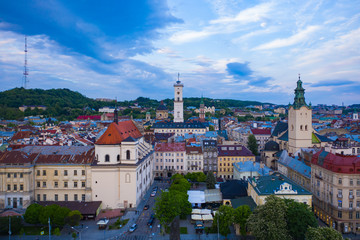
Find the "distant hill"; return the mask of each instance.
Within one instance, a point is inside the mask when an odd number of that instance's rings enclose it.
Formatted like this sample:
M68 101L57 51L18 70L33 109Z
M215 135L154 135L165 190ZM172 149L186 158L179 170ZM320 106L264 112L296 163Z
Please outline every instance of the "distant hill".
M52 89L48 90L38 89L33 89L15 88L0 93L0 119L19 119L29 115L43 114L47 116L58 117L70 120L75 118L79 115L86 114L95 114L98 109L105 106L115 106L115 102L101 102L87 97L78 92L72 91L68 89ZM227 99L218 99L204 98L203 100L206 106L215 106L215 108L243 107L250 105L259 105L263 103L254 101L246 101ZM159 105L160 101L144 97L140 97L134 100L118 102L116 106L123 106L125 107L134 105L136 103L140 106L148 108L152 108L156 109ZM18 108L24 105L28 106L33 105L43 105L49 108L45 111L39 110L20 112ZM202 98L184 98L184 108L190 106L199 107ZM165 99L164 102L167 106L169 110L173 110L173 99Z

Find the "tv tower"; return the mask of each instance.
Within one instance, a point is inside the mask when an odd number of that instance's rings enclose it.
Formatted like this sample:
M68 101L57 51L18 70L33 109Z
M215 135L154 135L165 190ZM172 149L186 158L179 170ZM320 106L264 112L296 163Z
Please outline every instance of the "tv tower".
M25 36L25 43L24 54L25 52L24 59L25 57L24 64L23 80L23 87L26 89L28 81L28 80L27 76L29 75L27 67L27 51L28 53L27 48L27 36Z

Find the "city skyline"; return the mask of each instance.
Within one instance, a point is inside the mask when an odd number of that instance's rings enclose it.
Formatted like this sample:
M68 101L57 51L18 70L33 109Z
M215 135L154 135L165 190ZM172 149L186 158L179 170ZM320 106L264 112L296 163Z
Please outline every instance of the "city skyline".
M207 97L217 99L226 98L285 104L293 101L293 93L299 73L304 84L306 101L315 104L343 104L348 105L360 102L359 88L360 62L358 43L360 39L360 1L323 2L251 1L180 1L176 0L162 1L137 1L125 2L111 1L99 6L96 1L78 2L53 1L49 2L31 1L0 1L0 75L1 91L21 86L24 63L24 35L28 36L28 48L29 88L68 88L93 98L111 98L121 100L131 100L141 96L159 100L173 97L172 86L177 79L178 71L184 86L184 97Z

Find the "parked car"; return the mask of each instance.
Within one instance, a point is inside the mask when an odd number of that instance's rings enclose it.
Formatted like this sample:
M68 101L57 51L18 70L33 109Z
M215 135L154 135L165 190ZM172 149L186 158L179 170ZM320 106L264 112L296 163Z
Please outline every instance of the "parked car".
M155 215L153 213L148 221L147 225L150 225L148 226L152 225L155 219Z
M153 197L156 195L156 191L153 191L150 196Z
M138 227L137 224L134 224L129 228L129 232L134 232L137 228Z
M149 208L149 205L145 205L143 209L146 210L150 209Z

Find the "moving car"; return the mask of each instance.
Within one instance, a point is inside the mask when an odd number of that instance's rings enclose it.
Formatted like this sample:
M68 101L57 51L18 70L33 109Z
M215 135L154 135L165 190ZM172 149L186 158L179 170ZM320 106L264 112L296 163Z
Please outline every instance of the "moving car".
M155 219L155 215L153 213L148 221L147 225L150 225L148 226L152 225Z
M134 224L129 228L129 232L134 232L137 228L138 227L137 224Z
M150 209L149 208L149 205L145 205L143 209L146 210Z
M153 191L150 196L153 197L156 195L156 191Z

